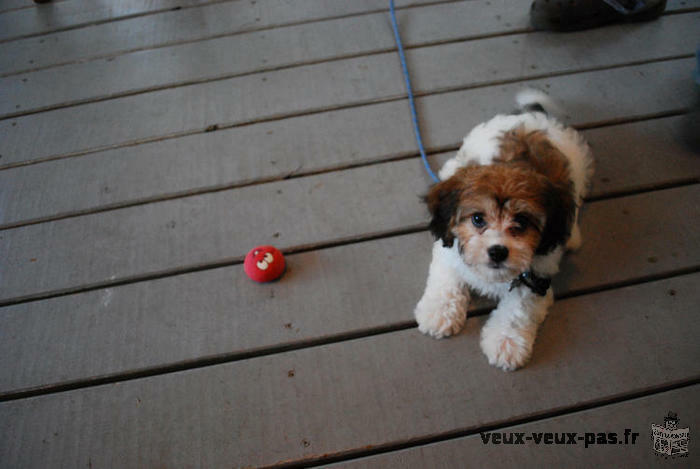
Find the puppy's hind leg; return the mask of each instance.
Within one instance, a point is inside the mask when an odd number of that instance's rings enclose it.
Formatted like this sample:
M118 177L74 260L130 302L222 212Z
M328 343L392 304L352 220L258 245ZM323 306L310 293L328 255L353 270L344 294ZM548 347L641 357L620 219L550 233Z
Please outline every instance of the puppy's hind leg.
M437 241L434 245L432 262L430 268L425 292L415 308L415 315L419 329L423 333L436 338L446 337L458 333L462 328L466 320L466 312L469 299L468 292L464 292L464 283L447 259L453 253L447 248L443 247L441 241Z

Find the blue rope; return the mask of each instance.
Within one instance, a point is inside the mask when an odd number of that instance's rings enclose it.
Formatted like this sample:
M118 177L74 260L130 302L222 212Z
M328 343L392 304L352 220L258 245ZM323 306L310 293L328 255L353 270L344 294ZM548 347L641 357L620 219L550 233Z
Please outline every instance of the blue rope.
M413 124L414 131L423 163L427 172L435 183L439 182L438 178L433 172L428 161L423 145L416 112L413 93L411 85L402 43L400 37L395 13L394 0L390 0L390 12L393 29L405 80L408 96Z

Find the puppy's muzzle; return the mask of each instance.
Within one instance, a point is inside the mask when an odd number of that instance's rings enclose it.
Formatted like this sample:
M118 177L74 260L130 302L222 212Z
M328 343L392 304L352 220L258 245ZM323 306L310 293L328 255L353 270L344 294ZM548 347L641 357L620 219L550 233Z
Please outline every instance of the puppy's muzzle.
M507 259L509 253L508 248L502 245L493 245L488 248L487 251L489 257L492 262L496 264L499 264Z

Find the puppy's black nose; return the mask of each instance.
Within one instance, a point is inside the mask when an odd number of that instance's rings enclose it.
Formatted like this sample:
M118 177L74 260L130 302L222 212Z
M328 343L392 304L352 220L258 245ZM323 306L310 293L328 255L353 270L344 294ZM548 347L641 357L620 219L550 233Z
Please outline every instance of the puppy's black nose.
M493 245L486 250L491 260L496 263L499 263L507 259L509 252L505 246L501 245Z

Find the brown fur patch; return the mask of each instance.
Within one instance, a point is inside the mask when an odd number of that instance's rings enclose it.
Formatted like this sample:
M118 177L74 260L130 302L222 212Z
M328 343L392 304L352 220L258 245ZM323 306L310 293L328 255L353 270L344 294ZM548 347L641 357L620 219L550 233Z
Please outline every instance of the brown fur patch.
M508 202L513 202L517 201L524 206L530 206L535 210L544 208L543 194L548 184L546 177L523 167L504 164L496 164L487 166L470 166L458 169L453 178L460 180L461 188L460 206L468 205L470 201L483 197L491 199L501 208Z
M494 160L495 163L505 163L515 167L529 168L545 176L552 184L566 186L571 185L568 161L563 153L556 148L549 140L544 131L536 131L526 132L522 126L505 133L501 138L500 153Z
M454 219L458 210L459 199L464 187L464 183L458 178L453 178L434 184L424 199L432 216L429 228L434 237L443 241L443 245L450 248L454 242L454 236L451 229L454 225Z
M454 176L433 186L426 198L429 210L433 216L430 229L436 237L441 238L446 246L451 246L454 239L454 228L460 223L476 213L484 213L492 224L498 220L499 226L505 222L504 229L512 228L514 215L522 214L529 220L536 231L542 230L546 214L546 202L545 193L549 183L544 176L533 171L501 164L486 166L470 166L458 169ZM540 234L535 234L538 241ZM513 232L516 236L521 233Z
M550 250L557 244L564 242L570 233L576 206L574 197L573 184L570 178L569 164L566 156L549 141L544 131L536 131L526 132L522 126L505 133L501 139L500 154L493 161L507 164L514 167L527 168L544 176L550 184L545 193L546 199L547 220L538 253L543 254Z
M569 234L575 210L572 182L566 157L550 143L543 131L526 132L521 127L503 134L499 154L492 165L485 166L471 165L458 169L452 177L433 186L425 199L432 216L430 229L434 236L443 240L444 246L453 246L455 231L463 243L462 238L476 234L474 227L467 225L456 230L457 226L467 218L478 212L488 215L491 224L510 236L526 243L536 253L543 254L565 241ZM527 230L518 230L518 220L527 219Z

